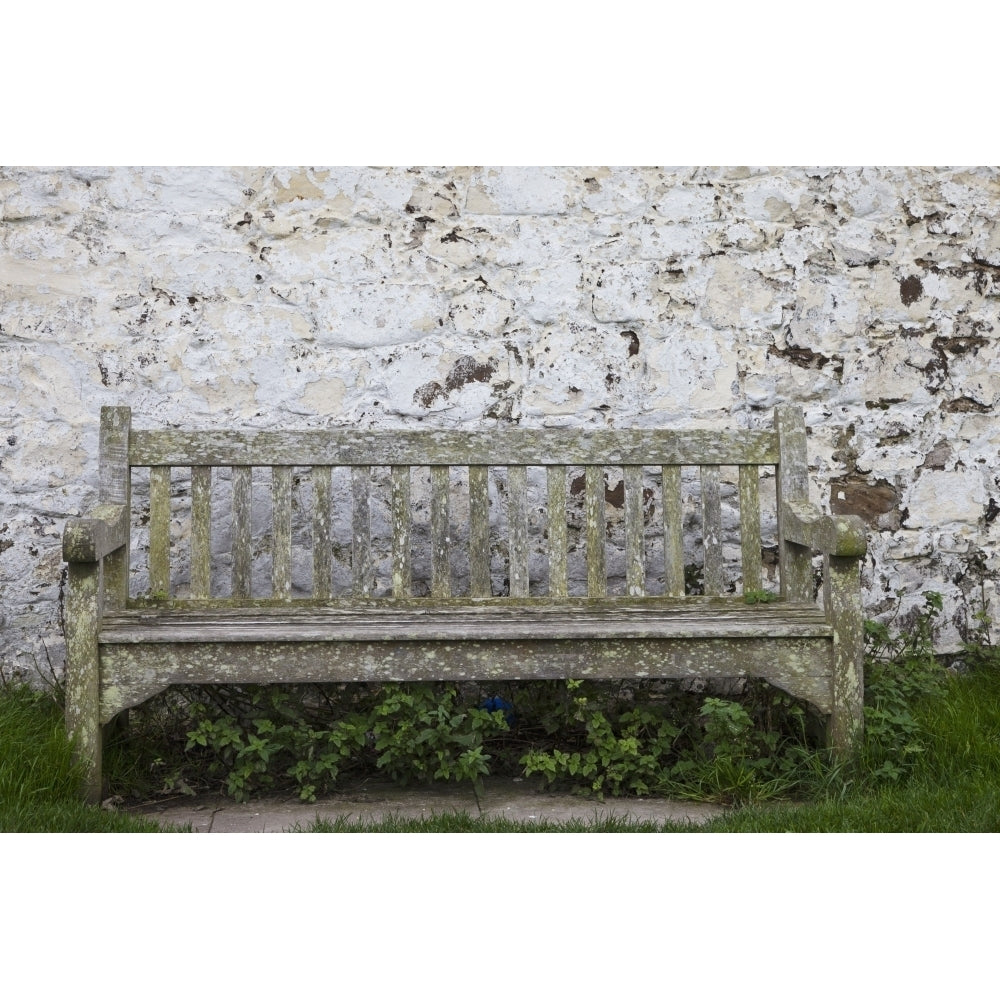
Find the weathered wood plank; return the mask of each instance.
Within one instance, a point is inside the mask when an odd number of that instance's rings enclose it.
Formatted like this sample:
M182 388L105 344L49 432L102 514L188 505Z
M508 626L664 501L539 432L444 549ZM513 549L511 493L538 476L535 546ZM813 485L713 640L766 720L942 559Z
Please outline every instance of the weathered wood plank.
M755 466L739 466L740 525L741 549L743 592L760 591L762 584L761 527L759 492L759 468Z
M665 592L670 597L683 597L685 593L683 539L683 512L681 492L681 469L677 466L664 466L661 471L663 519L665 578Z
M237 466L232 468L232 592L234 597L245 598L251 596L252 584L252 527L251 522L252 500L252 469L248 466Z
M310 473L313 498L313 525L312 529L313 563L313 595L317 600L329 599L332 595L332 567L331 498L331 469L326 466L313 466Z
M824 605L827 619L833 629L832 695L833 702L827 736L832 748L842 755L852 749L863 730L864 680L864 617L861 599L859 557L832 557L828 555L824 559Z
M211 487L212 469L208 466L194 466L191 470L191 596L197 598L207 598L211 596Z
M353 592L356 597L367 597L373 592L374 576L371 547L370 492L371 470L369 466L356 466L351 469L352 497L353 501L352 514L352 527L353 555L352 562Z
M291 595L292 506L292 468L288 466L277 466L272 469L272 503L273 507L272 558L272 595L280 599L289 599Z
M813 503L803 500L792 500L784 504L783 530L786 540L813 550L839 557L863 558L867 550L867 532L863 521L856 515L826 515Z
M155 467L150 470L149 491L150 497L149 542L149 585L151 594L165 598L170 596L170 490L171 470L167 467Z
M450 469L446 466L431 466L431 597L438 599L450 596L451 587L450 550L451 546L450 529Z
M592 597L604 597L607 592L607 580L605 554L605 535L606 531L604 470L601 466L586 466L585 474L586 563L587 567L588 595Z
M398 598L410 597L412 591L411 544L411 475L409 467L396 465L391 467L392 566L392 594Z
M470 591L472 597L490 597L492 592L490 568L491 554L489 536L489 467L484 465L469 465L470 538Z
M645 573L642 466L629 465L623 468L626 563L626 592L628 596L641 596L645 594Z
M548 466L547 473L548 501L547 506L548 528L549 580L549 596L553 598L567 597L568 593L568 569L567 556L568 534L566 496L566 467L562 465Z
M575 617L592 613L613 617L623 615L647 615L710 620L735 616L735 620L760 622L764 632L768 621L818 622L825 621L823 611L813 601L797 603L777 602L750 606L737 596L709 597L694 595L677 598L656 595L634 598L611 596L596 598L577 596L557 600L545 597L518 599L451 597L434 603L420 596L403 600L386 597L374 597L360 600L347 593L331 601L304 600L290 605L267 598L253 598L244 603L221 597L205 602L175 598L165 602L136 600L126 610L105 614L105 621L113 627L122 624L172 620L190 615L203 620L242 618L245 614L258 615L268 619L305 620L315 617L331 621L358 615L411 614L423 619L437 615L462 616L473 619L485 614L505 618L534 618L544 623L560 615Z
M739 599L690 598L681 600L603 598L571 600L539 606L534 600L476 602L456 598L430 606L417 601L400 603L374 600L301 608L275 604L257 608L200 609L191 606L177 610L132 611L107 617L99 635L101 643L168 642L187 644L202 642L291 641L298 637L306 641L428 640L530 638L542 640L586 638L734 638L810 636L832 637L834 629L817 606L776 604L749 606Z
M528 511L527 498L527 470L523 465L509 466L507 481L509 496L509 592L511 597L527 597L529 593Z
M830 712L830 637L749 637L738 641L738 656L734 657L732 638L703 637L679 642L673 636L664 638L540 639L536 637L493 640L466 639L353 642L269 641L232 643L225 652L212 643L110 644L102 649L102 714L105 720L121 709L139 703L171 683L232 683L232 663L238 663L242 683L388 682L393 681L508 679L515 663L517 677L540 679L551 678L698 677L761 676L797 697L811 701L822 712Z
M131 410L127 407L101 407L99 446L99 499L100 503L128 504L130 483L129 470L129 457L131 426Z
M102 786L101 764L102 743L100 683L101 667L98 639L101 609L99 586L101 570L96 562L71 562L68 567L65 614L66 667L65 692L66 703L65 712L66 729L74 745L74 758L82 764L84 772L84 796L88 802L100 802ZM114 711L103 721L110 721Z
M241 430L219 431L136 430L129 437L129 459L133 466L178 465L408 465L415 466L452 465L626 465L774 464L777 460L777 434L770 430L665 430L586 428L527 429L519 428L473 432L442 430L367 430L345 428L330 430Z
M87 517L69 519L65 525L63 539L63 558L68 562L98 562L126 545L129 531L128 510L124 505L112 504L100 504L89 512ZM125 606L119 603L117 607Z
M779 440L779 460L777 470L777 492L780 584L782 597L787 600L808 600L812 598L812 572L811 553L808 549L793 542L786 536L785 515L789 501L808 501L808 467L806 430L802 411L795 407L785 406L776 409L774 418Z
M720 470L718 466L701 466L700 473L702 497L703 546L704 550L704 587L706 595L720 595L723 591L723 567L721 513Z
M102 407L100 425L99 450L99 503L123 506L126 511L131 511L131 480L128 462L129 443L131 428L131 410L127 407ZM129 533L127 529L124 544L108 554L103 566L103 603L109 608L125 607L129 594L130 548Z

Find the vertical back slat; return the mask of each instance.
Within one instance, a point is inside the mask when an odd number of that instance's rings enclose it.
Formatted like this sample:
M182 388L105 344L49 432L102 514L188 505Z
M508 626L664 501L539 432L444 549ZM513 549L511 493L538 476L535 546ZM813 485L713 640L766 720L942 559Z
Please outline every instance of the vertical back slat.
M759 470L757 466L744 465L739 467L740 518L740 533L741 537L743 590L745 595L748 591L761 590L762 576L760 514L759 487Z
M251 535L252 468L248 466L234 466L232 471L232 593L234 598L249 598L251 594L252 564Z
M666 596L683 597L685 593L683 541L683 516L681 492L681 468L677 466L662 466L661 471L664 543L665 585Z
M210 501L212 469L208 466L196 466L191 469L191 488L192 496L191 519L191 596L195 598L211 598L211 505Z
M491 596L492 591L490 571L489 520L489 499L488 495L489 475L489 467L480 465L469 466L470 536L469 542L470 574L470 586L471 596L479 598Z
M355 597L370 597L372 592L373 574L371 554L370 509L370 480L371 470L369 466L353 466L351 476L353 504L352 519L353 561L353 593Z
M412 586L411 551L410 466L392 466L391 471L392 562L392 593L395 598L405 598L411 596Z
M124 505L129 517L131 513L131 470L129 466L129 440L131 429L131 410L127 407L101 407L99 449L100 502ZM124 607L129 597L130 530L123 546L106 557L103 564L105 604L108 610Z
M547 473L548 498L549 568L549 596L559 598L568 597L567 547L568 535L566 505L566 466L548 466Z
M588 588L588 597L606 597L607 589L605 558L605 490L603 468L596 466L586 466L585 478L586 555Z
M169 539L170 523L170 483L171 471L169 467L159 466L150 468L149 584L151 596L166 598L170 595Z
M704 590L706 595L721 595L723 588L723 574L720 483L718 466L700 466L700 473L702 492L703 539L704 551Z
M310 472L313 500L313 598L326 601L332 597L332 547L331 524L331 469L327 466L314 466Z
M272 597L284 600L290 599L291 593L292 504L292 469L288 466L275 466L272 470L273 538L272 565Z
M792 406L782 406L775 411L775 424L779 439L779 463L777 471L777 492L780 582L782 598L791 601L810 601L812 597L812 577L811 552L806 548L784 541L784 506L789 501L808 499L807 434L802 411Z
M509 549L510 553L509 576L510 597L527 597L529 593L527 501L527 468L522 465L508 467L509 515Z
M431 466L431 593L433 598L445 598L451 595L450 550L450 470L448 466Z
M623 468L626 559L626 592L628 596L645 596L645 575L642 494L642 467L631 465Z

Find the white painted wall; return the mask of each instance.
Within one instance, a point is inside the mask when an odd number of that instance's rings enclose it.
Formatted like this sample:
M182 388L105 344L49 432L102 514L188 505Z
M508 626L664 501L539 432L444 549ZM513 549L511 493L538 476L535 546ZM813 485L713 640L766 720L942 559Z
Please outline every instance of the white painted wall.
M863 580L868 615L883 614L900 588L912 608L925 588L945 594L947 619L940 648L955 649L984 565L989 599L998 565L1000 350L1000 173L997 169L477 168L186 169L0 169L0 664L6 673L60 670L61 529L96 496L97 419L101 404L131 404L137 425L254 426L555 424L604 426L761 425L778 402L799 403L807 413L815 498L836 510L861 512L874 529Z

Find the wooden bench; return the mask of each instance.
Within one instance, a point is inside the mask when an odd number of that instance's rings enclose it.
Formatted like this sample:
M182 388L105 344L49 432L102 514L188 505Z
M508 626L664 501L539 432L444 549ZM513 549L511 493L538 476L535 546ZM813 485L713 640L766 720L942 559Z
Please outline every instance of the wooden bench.
M830 744L848 750L862 726L862 615L858 564L867 548L860 519L825 515L808 501L806 430L801 412L782 407L764 430L489 429L474 433L448 430L134 430L128 407L101 411L99 503L89 516L68 521L62 545L66 561L67 725L89 770L88 798L100 796L102 729L119 714L173 684L568 678L761 677L813 705L827 718ZM813 552L823 553L823 608L817 601Z

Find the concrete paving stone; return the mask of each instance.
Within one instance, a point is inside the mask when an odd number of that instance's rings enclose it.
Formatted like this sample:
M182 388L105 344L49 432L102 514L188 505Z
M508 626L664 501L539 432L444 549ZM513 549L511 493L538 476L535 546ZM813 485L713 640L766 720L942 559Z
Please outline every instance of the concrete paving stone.
M612 817L629 821L677 822L699 825L724 812L724 807L707 803L683 802L657 798L627 799L601 801L541 790L522 779L494 778L487 782L479 802L470 786L436 786L429 788L403 788L390 784L373 783L327 796L310 804L292 796L275 796L239 803L215 793L142 804L130 810L165 825L190 826L193 832L212 833L288 832L297 826L304 829L318 817L331 820L342 817L354 820L377 821L393 817L421 819L448 813L465 813L474 817L481 814L528 822L597 821Z

